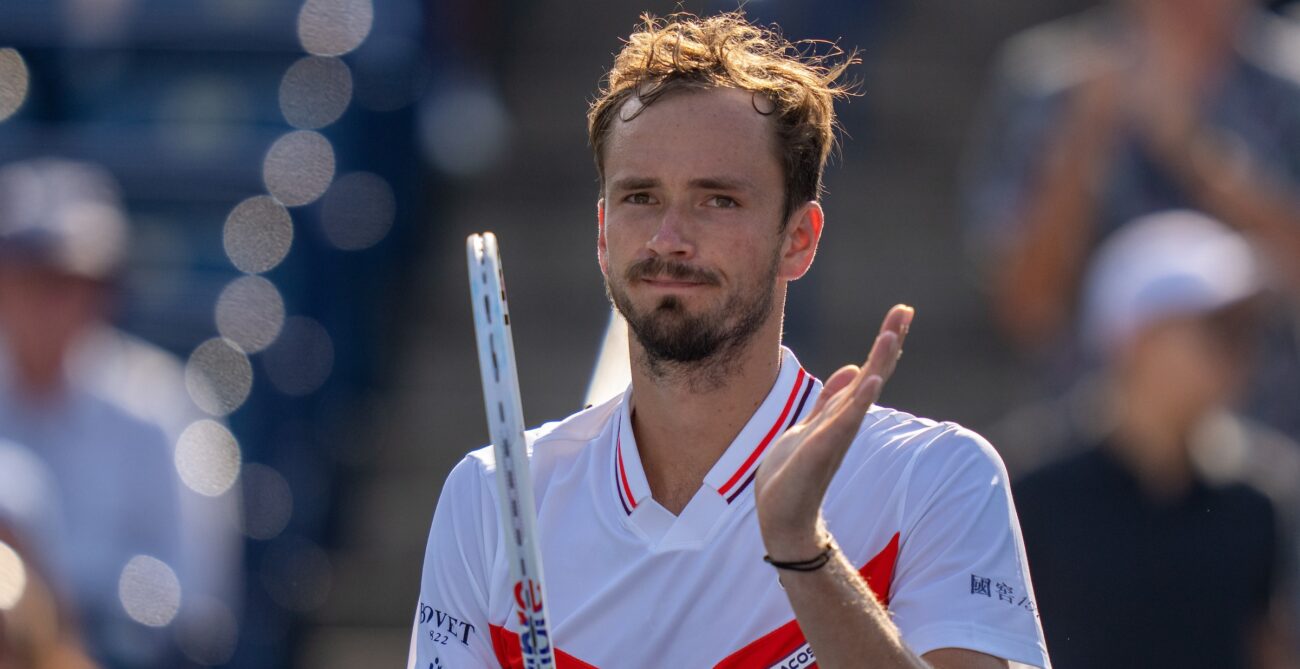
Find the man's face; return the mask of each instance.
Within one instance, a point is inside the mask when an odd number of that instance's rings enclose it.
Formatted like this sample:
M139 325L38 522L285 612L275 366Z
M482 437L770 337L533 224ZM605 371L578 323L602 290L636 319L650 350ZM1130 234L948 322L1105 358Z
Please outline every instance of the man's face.
M699 91L674 91L632 116L639 102L631 98L613 124L605 150L599 253L608 293L652 361L693 362L738 349L769 321L784 297L784 281L799 277L811 261L811 249L793 255L807 242L809 224L795 223L783 230L784 177L774 149L775 135L771 120L756 111L750 93L730 88ZM820 232L820 209L810 215L808 204L791 215L794 221L813 216Z

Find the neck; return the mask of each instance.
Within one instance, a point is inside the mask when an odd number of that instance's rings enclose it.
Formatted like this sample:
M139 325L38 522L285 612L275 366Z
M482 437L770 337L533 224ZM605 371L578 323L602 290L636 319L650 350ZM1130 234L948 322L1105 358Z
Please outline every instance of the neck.
M651 362L634 337L630 345L632 364L633 407L632 424L643 466L655 501L677 515L695 494L708 472L747 423L769 393L780 371L780 318L775 314L748 342L729 352L726 360L685 363Z

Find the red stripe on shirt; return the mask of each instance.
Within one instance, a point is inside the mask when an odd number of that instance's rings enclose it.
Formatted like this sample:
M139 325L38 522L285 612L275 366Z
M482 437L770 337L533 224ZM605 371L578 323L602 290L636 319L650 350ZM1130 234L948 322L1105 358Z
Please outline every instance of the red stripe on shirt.
M621 425L620 428L620 434L617 438L616 445L616 454L619 474L620 476L622 489L624 492L628 503L633 510L637 507L637 503L632 494L625 470L621 453Z
M494 625L489 625L494 652L500 666L504 669L523 669L524 665L519 635L500 626ZM557 669L597 669L596 667L580 660L558 649L554 649Z
M742 648L715 665L714 669L765 669L800 649L807 642L796 620L792 620ZM898 553L900 535L896 532L887 546L859 570L871 591L884 607L888 606L890 588ZM807 665L807 669L815 668L815 664Z
M795 383L780 415L763 439L742 465L718 491L724 497L730 489L741 480L744 474L761 455L780 430L790 412L806 374L804 370L800 367Z
M713 669L764 669L801 648L806 640L796 620L792 620L735 652L717 664ZM899 550L900 535L896 532L887 546L858 571L883 607L888 607L890 588ZM500 626L490 624L489 628L494 652L502 669L520 669L524 667L519 635ZM598 669L593 666L557 648L555 652L557 669ZM816 667L815 663L805 669Z
M812 378L810 377L801 396L798 406L791 415L789 423L786 427L786 430L790 429L800 418L807 399L814 384ZM735 489L726 499L727 503L730 504L741 495L756 476L757 468L755 468L740 486Z

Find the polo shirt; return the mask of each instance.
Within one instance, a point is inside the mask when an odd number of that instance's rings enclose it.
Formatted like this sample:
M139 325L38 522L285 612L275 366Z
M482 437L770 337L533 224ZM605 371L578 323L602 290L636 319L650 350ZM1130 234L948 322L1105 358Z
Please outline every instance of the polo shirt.
M780 373L768 395L704 479L704 483L677 517L655 502L645 476L631 424L632 391L528 434L551 638L559 667L779 667L791 669L815 666L815 657L800 631L775 569L761 561L765 551L755 514L753 476L773 440L812 409L822 384L805 371L788 349L783 349ZM829 488L822 507L829 531L890 613L906 644L917 654L944 647L968 648L1040 668L1049 666L1005 469L990 445L972 431L873 405ZM515 605L499 517L492 448L471 452L448 476L432 522L411 643L409 669L522 665L518 635L511 622Z

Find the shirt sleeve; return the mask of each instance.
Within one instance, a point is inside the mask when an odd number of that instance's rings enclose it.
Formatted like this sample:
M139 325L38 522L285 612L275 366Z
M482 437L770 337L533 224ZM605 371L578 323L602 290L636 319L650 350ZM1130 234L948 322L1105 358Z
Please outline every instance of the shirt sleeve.
M435 511L425 555L419 601L416 611L407 669L442 669L496 666L488 618L491 568L496 548L496 514L489 488L483 481L482 466L473 458L466 458L453 469L444 486Z
M1004 466L996 453L980 435L951 424L918 452L906 476L903 513L904 529L889 608L906 644L919 655L940 648L963 648L1046 669L1051 667L1039 621L1019 527Z

